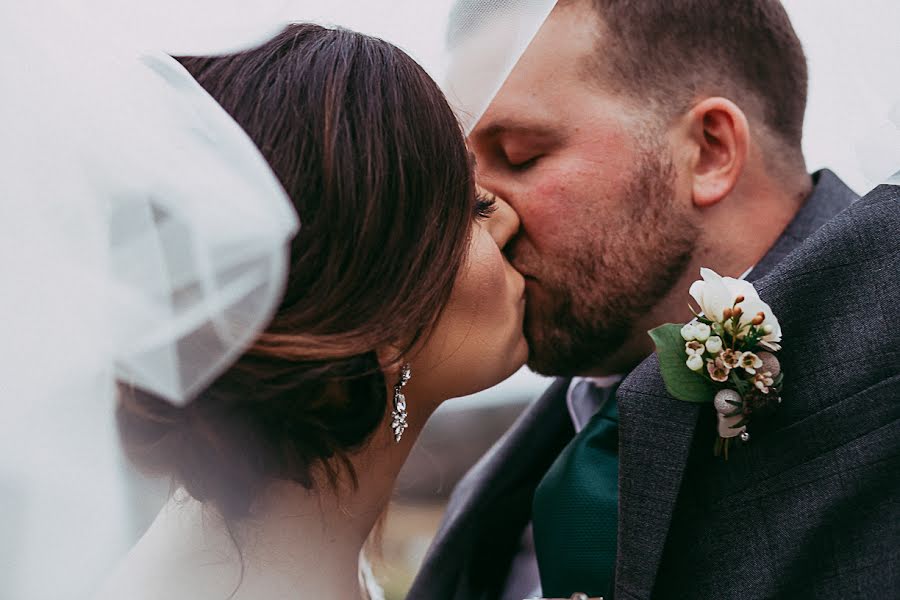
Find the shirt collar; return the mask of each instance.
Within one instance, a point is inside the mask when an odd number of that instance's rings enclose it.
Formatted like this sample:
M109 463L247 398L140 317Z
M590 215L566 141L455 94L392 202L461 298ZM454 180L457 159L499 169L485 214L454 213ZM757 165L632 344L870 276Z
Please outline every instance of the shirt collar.
M616 374L602 377L573 377L566 393L566 405L576 433L580 432L602 407L604 396L599 396L592 394L575 394L574 390L583 382L588 382L601 389L615 387L625 376Z

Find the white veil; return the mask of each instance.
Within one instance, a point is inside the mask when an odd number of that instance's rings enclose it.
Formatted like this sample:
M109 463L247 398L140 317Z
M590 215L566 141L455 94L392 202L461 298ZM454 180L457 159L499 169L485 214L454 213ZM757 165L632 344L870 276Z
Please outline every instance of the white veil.
M266 39L290 21L310 21L356 29L404 47L442 85L467 131L471 130L555 4L555 0L329 0L193 0L187 3L170 0L13 0L0 4L0 121L4 132L0 139L0 402L0 596L20 599L85 597L99 578L134 540L155 508L122 462L112 422L114 378L126 379L182 404L225 368L267 322L278 301L285 276L285 247L300 227L286 197L257 150L240 129L167 54L215 54L245 48ZM900 169L900 111L883 110L900 98L896 76L882 73L879 109L864 119L879 135L859 141L857 154L870 173L856 176L857 188L876 183ZM813 62L811 104L831 89L815 80L849 75L816 70L818 16L825 2L785 1ZM823 113L838 121L844 106L822 101ZM863 10L834 0L834 11ZM817 151L815 162L829 163L828 153ZM885 52L888 67L898 54ZM892 16L898 10L878 0ZM853 90L841 97L851 104ZM880 22L897 23L879 13Z
M182 3L167 0L20 0L0 4L0 73L4 73L0 112L0 310L4 320L0 342L0 401L0 596L21 599L86 597L146 524L145 483L135 478L122 461L113 425L114 381L125 380L181 405L225 369L267 323L280 298L286 272L286 247L300 226L286 196L257 149L233 121L169 54L220 54L264 42L290 21L313 21L362 30L403 46L440 82L446 72L450 0L381 3L351 2L204 0ZM460 112L475 116L483 109L553 5L553 0L518 2L484 2L524 16L504 26L516 43L492 56L480 71L479 94L454 102Z
M0 103L4 132L0 144L2 170L3 278L2 314L15 315L0 342L4 384L17 397L61 398L71 376L114 370L119 377L181 403L219 371L269 317L284 277L284 246L297 229L297 220L275 177L245 134L165 51L168 40L153 41L153 14L134 16L144 24L127 32L108 20L107 8L119 4L47 2L0 7L0 35L8 49L0 54L5 90ZM258 41L273 31L271 21L225 43L210 36L192 48L214 53Z
M222 370L268 320L284 285L286 244L298 229L297 219L279 183L247 136L165 51L220 52L245 47L267 38L284 24L284 2L257 2L251 11L238 2L194 2L195 13L173 23L172 15L186 13L180 2L77 2L43 0L0 3L0 123L0 314L3 320L0 337L0 597L23 599L85 597L104 569L127 548L140 524L134 520L129 473L123 466L113 425L114 378L129 381L180 404Z

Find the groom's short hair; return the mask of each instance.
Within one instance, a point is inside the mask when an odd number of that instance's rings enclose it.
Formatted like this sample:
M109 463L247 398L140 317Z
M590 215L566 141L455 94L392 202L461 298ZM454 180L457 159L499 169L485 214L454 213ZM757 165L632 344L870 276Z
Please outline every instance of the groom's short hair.
M591 7L599 18L600 33L596 50L585 63L588 79L599 81L604 87L658 106L664 118L674 116L687 109L698 97L716 95L728 97L752 115L756 114L763 125L802 160L800 149L807 94L807 64L803 49L784 8L779 0L559 0L559 6L579 5ZM508 0L456 0L450 14L446 44L451 51L475 32L496 23L498 27L516 5Z
M588 74L598 76L606 89L616 89L630 96L654 103L669 117L685 111L699 98L719 95L727 97L758 118L769 131L777 136L792 150L800 150L807 95L807 66L805 54L783 5L777 0L560 0L561 5L587 3L597 12L601 28L596 50L587 62Z

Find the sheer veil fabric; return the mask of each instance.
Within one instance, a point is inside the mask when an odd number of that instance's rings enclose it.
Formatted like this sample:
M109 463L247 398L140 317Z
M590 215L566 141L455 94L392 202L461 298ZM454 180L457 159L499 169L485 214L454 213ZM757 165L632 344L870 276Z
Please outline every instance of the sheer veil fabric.
M292 21L309 21L361 30L401 45L441 83L448 67L447 34L452 22L456 36L483 23L468 11L464 20L450 21L450 0L381 2L284 0L199 0L192 2L116 0L23 0L0 4L0 68L4 81L0 110L4 133L0 140L0 310L3 315L0 360L3 417L0 421L0 597L25 598L85 598L147 524L144 490L123 462L112 422L116 379L139 386L182 405L226 368L267 324L280 298L286 274L287 244L302 228L275 176L244 132L169 55L227 53L260 44ZM460 93L453 106L473 124L553 5L552 1L472 3L504 18L504 44L485 58L474 96Z
M17 316L2 343L5 387L16 395L56 398L68 374L107 371L181 405L220 372L265 324L277 299L285 272L284 247L300 226L280 186L255 148L239 128L167 53L215 54L248 47L267 38L289 21L312 21L362 30L402 46L444 86L468 130L473 126L555 3L547 0L460 2L451 13L451 0L436 0L423 16L420 2L399 1L386 11L381 3L337 2L262 2L249 9L237 1L191 3L189 9L168 1L146 3L93 0L74 3L46 0L2 6L5 51L0 62L9 91L0 105L5 131L0 147L3 170L3 221L7 281L20 280L15 293L3 294L5 314ZM449 49L478 55L477 63L454 69ZM39 322L46 338L30 327Z
M467 133L471 131L546 18L556 4L556 0L395 0L388 2L361 2L357 0L335 0L327 3L308 0L295 3L291 14L294 20L316 22L324 25L345 27L382 38L404 49L441 85Z
M279 297L285 274L286 244L297 231L298 221L278 182L249 138L166 52L219 53L255 44L282 28L284 2L258 1L251 12L239 2L193 2L194 12L175 2L77 2L41 0L0 3L0 71L4 75L0 102L0 257L2 332L0 336L0 539L0 597L21 599L86 597L97 580L128 547L142 524L135 516L140 494L123 465L113 425L114 377L134 383L181 404L225 367L267 321Z

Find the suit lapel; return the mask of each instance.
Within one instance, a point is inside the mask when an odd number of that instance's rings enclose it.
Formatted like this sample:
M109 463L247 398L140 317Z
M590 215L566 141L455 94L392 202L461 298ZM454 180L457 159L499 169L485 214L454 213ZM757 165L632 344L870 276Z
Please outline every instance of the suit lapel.
M669 528L702 405L678 401L667 394L655 353L642 362L622 383L617 393L620 421L618 553L615 586L617 598L650 598ZM814 190L794 219L763 259L756 266L748 279L755 280L766 274L817 229L848 206L858 197L830 171L824 170L813 175Z
M565 401L565 395L570 380L561 378L554 381L541 397L527 408L502 438L468 473L455 489L440 529L407 596L408 600L447 598L472 600L497 597L519 540L531 514L531 501L535 487L557 455L574 434Z
M646 598L650 595L694 433L700 405L676 401L667 394L654 354L638 366L623 382L617 393L620 438L619 461L619 504L618 555L615 576L616 597Z

